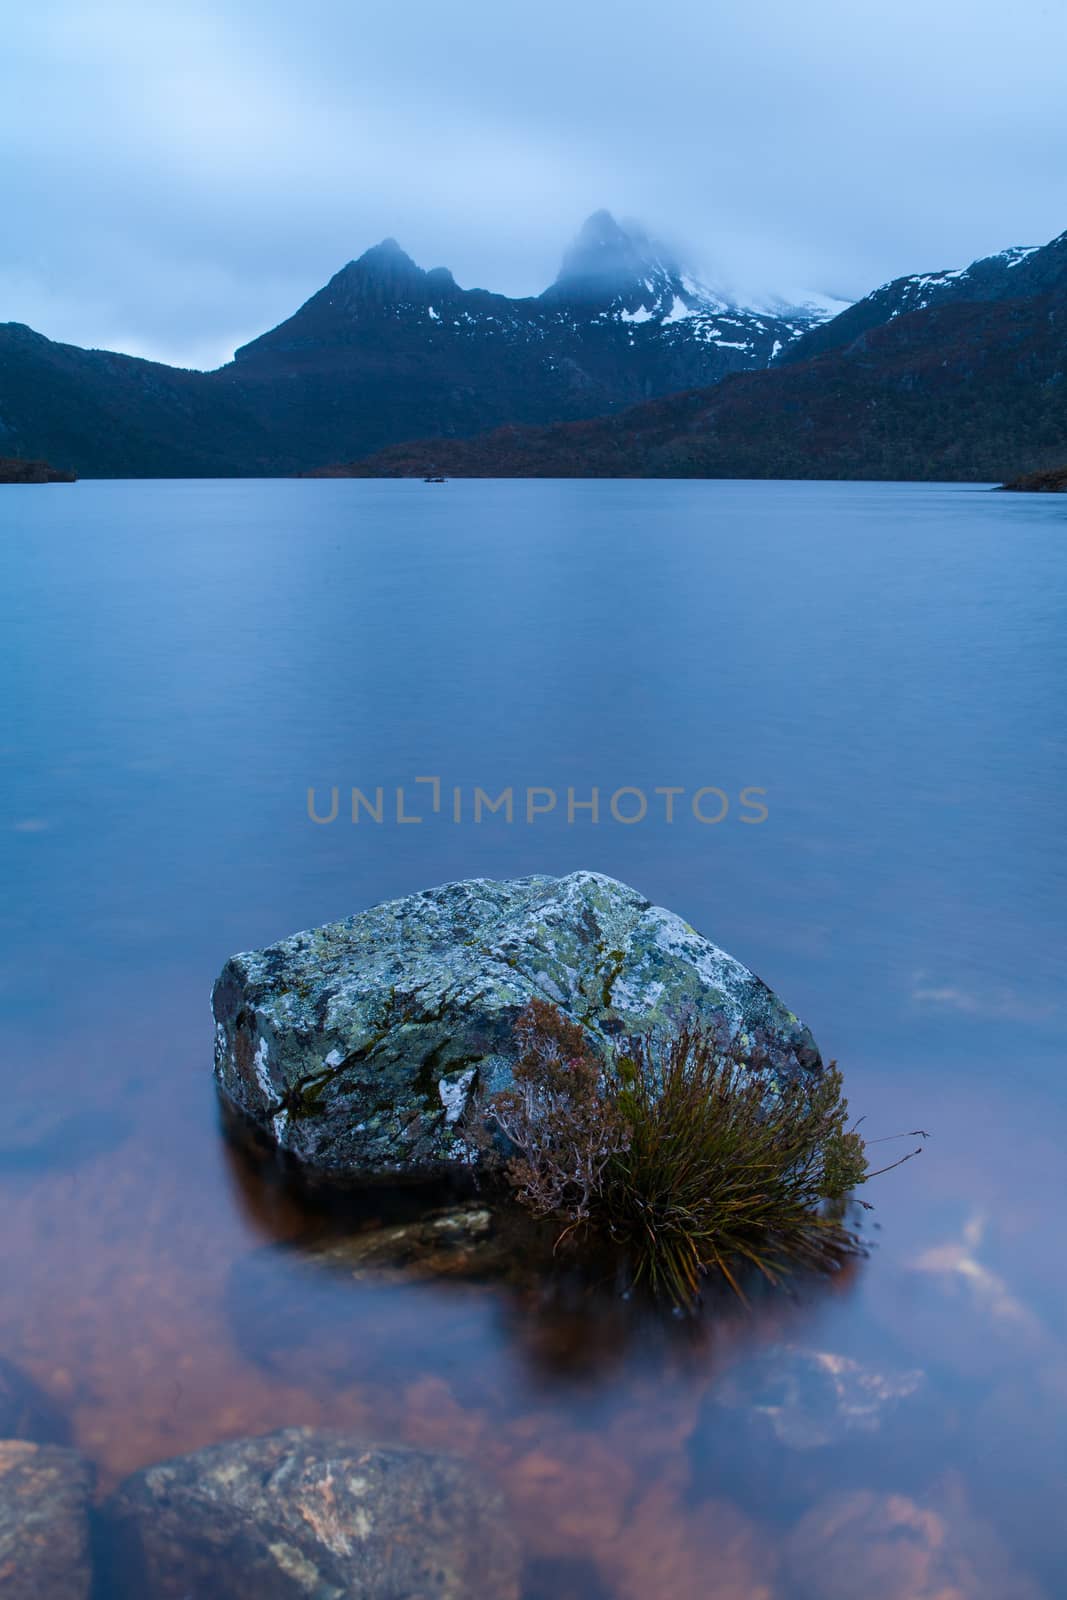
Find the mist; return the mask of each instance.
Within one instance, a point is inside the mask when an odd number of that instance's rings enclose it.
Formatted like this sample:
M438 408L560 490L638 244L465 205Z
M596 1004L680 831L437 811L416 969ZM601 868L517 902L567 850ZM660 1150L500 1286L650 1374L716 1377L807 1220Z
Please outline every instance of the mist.
M128 351L183 365L212 366L289 314L347 260L391 234L424 266L448 265L462 285L536 294L554 278L564 248L586 215L603 206L667 239L699 274L743 299L816 291L853 300L896 274L959 265L1009 244L1040 243L1067 228L1067 126L1063 90L1067 11L1058 3L945 0L934 12L914 0L863 8L837 0L706 3L684 0L659 15L626 0L545 1L538 9L415 1L391 10L316 0L299 7L225 0L215 4L56 0L7 18L0 81L5 230L0 250L0 319L25 322L53 339Z

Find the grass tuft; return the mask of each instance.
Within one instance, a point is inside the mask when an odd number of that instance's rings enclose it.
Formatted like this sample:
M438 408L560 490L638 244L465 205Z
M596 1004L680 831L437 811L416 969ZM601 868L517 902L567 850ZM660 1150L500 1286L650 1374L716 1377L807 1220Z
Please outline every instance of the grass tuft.
M538 1216L558 1218L566 1234L582 1228L610 1242L626 1255L633 1280L681 1308L693 1305L709 1272L720 1274L743 1300L741 1277L746 1264L774 1283L795 1266L830 1270L860 1246L841 1219L844 1198L869 1176L865 1140L848 1126L841 1071L831 1062L819 1076L781 1083L766 1052L699 1027L683 1027L670 1041L635 1039L607 1062L594 1055L582 1030L545 1002L534 1000L524 1009L515 1028L519 1051L511 1088L492 1097L480 1110L488 1119L487 1148L503 1134L510 1153L500 1158L519 1200Z

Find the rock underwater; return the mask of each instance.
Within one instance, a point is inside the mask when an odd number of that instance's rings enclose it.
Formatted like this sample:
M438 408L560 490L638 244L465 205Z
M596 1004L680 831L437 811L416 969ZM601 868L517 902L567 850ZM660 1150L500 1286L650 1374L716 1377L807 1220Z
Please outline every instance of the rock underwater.
M76 1450L3 1439L0 1443L0 1592L6 1600L88 1600L91 1584L89 1504L93 1483L92 1467Z
M428 1452L367 1444L335 1433L293 1427L264 1437L233 1440L138 1472L121 1485L103 1510L114 1591L147 1600L363 1600L430 1600L519 1600L519 1549L500 1495L461 1461Z
M593 1046L606 1054L614 1041L692 1021L758 1039L784 1078L821 1072L821 1058L811 1033L759 978L672 913L609 877L582 870L561 878L534 876L508 881L464 880L381 904L357 915L230 958L214 986L215 1074L224 1097L300 1163L325 1175L357 1181L423 1180L472 1166L478 1154L464 1136L464 1117L476 1091L496 1092L510 1083L515 1018L532 997L548 1000L584 1028Z

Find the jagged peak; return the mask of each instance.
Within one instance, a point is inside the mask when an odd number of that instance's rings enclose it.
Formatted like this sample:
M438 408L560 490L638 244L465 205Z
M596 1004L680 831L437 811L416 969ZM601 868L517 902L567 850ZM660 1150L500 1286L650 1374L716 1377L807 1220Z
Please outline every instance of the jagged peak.
M602 315L620 316L628 320L676 321L699 311L719 312L730 304L725 298L700 283L695 275L683 269L674 251L649 234L642 224L631 219L617 220L609 210L599 209L586 219L564 257L554 284L540 297L550 305L568 305Z
M360 269L363 273L374 272L386 272L394 275L399 271L415 274L421 274L421 270L416 263L399 244L396 239L390 236L368 249L357 259L348 264L349 268Z
M578 255L584 251L593 254L623 250L636 245L646 247L649 243L647 232L639 223L629 218L621 224L609 210L602 208L592 213L581 226L567 254L571 256Z
M677 265L663 247L654 243L640 224L630 221L621 225L609 211L601 208L586 219L564 257L553 288L588 297L600 298L625 292L644 282L656 271L677 272Z

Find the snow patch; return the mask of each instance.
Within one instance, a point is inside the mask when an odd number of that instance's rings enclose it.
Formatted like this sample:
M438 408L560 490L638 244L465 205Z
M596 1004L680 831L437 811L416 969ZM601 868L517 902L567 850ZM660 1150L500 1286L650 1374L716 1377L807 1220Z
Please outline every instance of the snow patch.
M674 295L670 310L663 319L664 323L673 323L681 321L696 314L696 309L688 306L680 296Z

